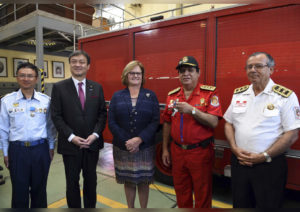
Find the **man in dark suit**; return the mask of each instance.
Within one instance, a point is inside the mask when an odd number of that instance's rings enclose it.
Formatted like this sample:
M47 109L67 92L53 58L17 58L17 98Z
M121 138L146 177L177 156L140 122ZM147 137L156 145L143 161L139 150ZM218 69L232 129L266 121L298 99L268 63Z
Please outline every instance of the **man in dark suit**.
M99 151L103 146L102 132L105 128L107 113L102 87L100 84L86 79L86 74L90 67L90 57L85 51L75 51L69 57L70 68L72 77L54 84L52 91L51 106L51 115L58 132L58 153L63 155L63 160L65 168L66 182L67 188L66 195L69 208L81 208L81 203L79 181L81 169L83 174L83 199L85 208L94 208L96 205L96 189L97 181L96 168L99 155Z

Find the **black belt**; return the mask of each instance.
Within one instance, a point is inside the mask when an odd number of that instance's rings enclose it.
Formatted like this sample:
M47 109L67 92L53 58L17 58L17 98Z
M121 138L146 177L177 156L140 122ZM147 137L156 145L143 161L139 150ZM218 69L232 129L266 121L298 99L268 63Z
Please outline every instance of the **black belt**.
M11 144L20 145L26 147L30 147L45 143L46 142L48 141L45 139L38 139L40 140L32 141L18 141L10 142Z
M212 142L214 141L214 137L212 137L214 136L210 137L198 143L194 144L187 145L176 143L178 142L174 142L175 144L183 149L188 150L200 147L205 148Z

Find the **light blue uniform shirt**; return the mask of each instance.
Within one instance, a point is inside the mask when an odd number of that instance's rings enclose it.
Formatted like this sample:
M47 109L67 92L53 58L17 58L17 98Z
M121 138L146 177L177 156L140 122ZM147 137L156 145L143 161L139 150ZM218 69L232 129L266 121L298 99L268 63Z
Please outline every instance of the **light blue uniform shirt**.
M1 100L0 125L0 140L2 145L4 156L8 156L8 150L9 142L20 141L35 141L41 139L47 139L49 143L49 148L54 150L54 145L57 132L51 119L50 114L49 105L50 107L50 97L46 95L39 92L34 91L34 96L30 99L25 99L20 88L17 92L13 92L5 96Z

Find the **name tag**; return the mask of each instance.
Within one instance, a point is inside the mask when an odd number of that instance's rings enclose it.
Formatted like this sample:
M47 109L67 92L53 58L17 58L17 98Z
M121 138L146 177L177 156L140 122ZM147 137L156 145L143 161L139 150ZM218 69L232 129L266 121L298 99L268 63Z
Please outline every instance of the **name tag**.
M246 112L247 108L247 101L245 100L236 100L233 106L233 113L242 113Z

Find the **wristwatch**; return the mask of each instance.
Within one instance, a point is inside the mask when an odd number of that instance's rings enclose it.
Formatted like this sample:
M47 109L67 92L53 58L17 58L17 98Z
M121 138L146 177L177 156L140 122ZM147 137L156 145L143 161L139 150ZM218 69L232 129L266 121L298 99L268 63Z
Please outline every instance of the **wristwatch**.
M196 108L194 106L192 110L192 115L195 115L196 113Z
M265 157L267 163L270 163L272 160L271 156L266 152L263 152L263 154Z

